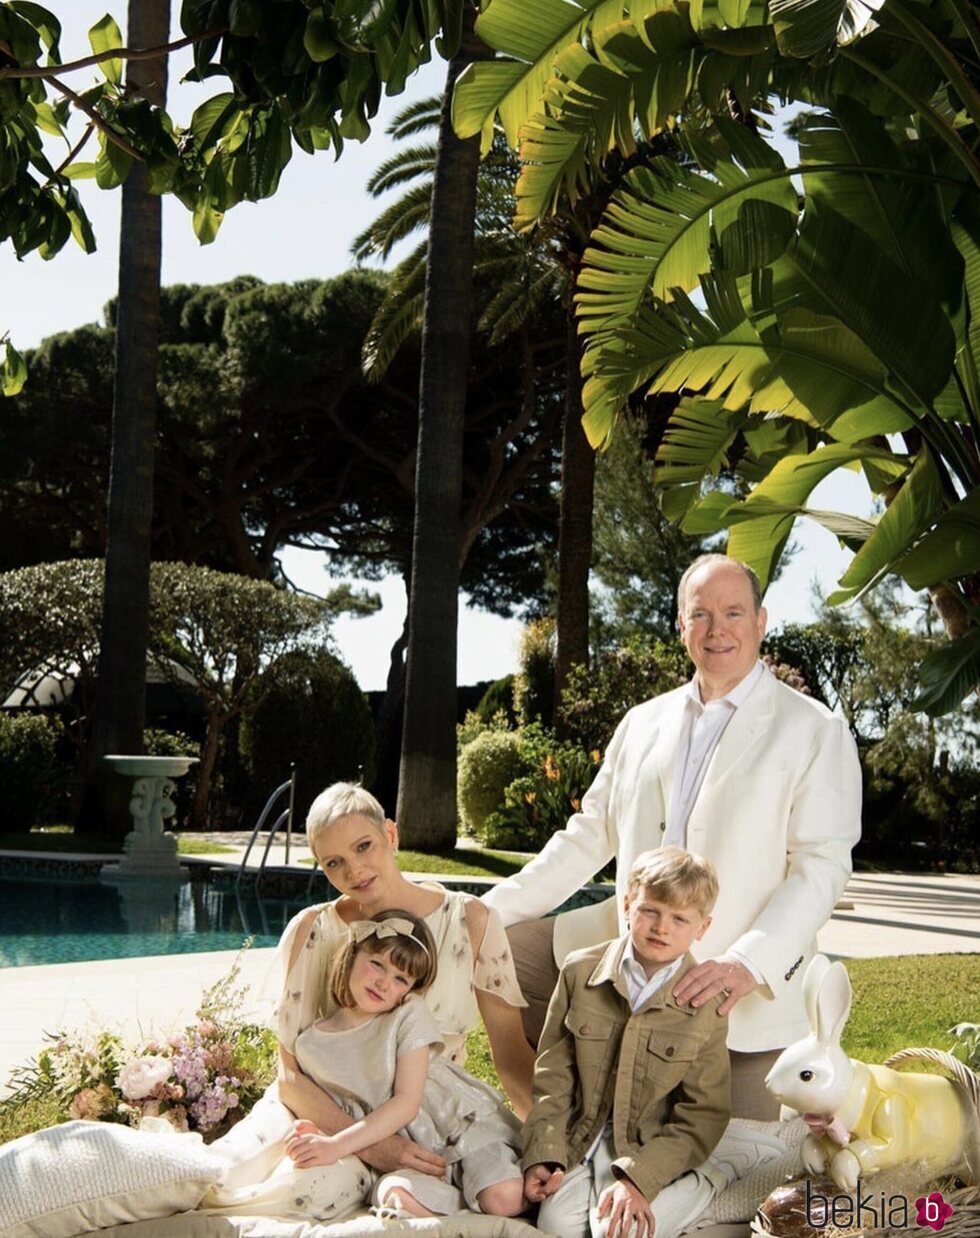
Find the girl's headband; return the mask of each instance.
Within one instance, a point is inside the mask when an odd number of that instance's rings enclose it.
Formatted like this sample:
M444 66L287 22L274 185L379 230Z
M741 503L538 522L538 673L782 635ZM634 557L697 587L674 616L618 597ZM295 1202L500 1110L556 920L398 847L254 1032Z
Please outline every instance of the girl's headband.
M414 934L414 924L409 920L399 917L392 917L383 921L369 920L361 920L352 922L349 927L351 935L355 943L360 943L373 936L382 940L390 937L403 936L416 943L422 949L426 956L431 957L427 945Z

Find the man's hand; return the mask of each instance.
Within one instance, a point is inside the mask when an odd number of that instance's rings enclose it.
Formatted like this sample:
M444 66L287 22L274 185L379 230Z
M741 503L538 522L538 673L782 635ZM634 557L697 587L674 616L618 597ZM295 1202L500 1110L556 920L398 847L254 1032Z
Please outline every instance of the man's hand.
M616 1183L604 1190L598 1199L597 1214L600 1220L607 1216L606 1238L653 1238L655 1230L655 1219L650 1209L649 1201L629 1179L619 1179Z
M549 1196L555 1193L563 1180L566 1172L560 1167L552 1168L543 1163L533 1165L525 1171L524 1180L524 1190L526 1198L533 1203L539 1203Z
M722 957L707 960L688 971L674 990L674 996L678 1003L700 1007L720 994L724 995L724 1000L717 1011L719 1015L727 1015L740 999L757 987L757 983L747 968L742 964L729 958Z
M364 1149L358 1154L361 1160L380 1172L385 1173L401 1170L413 1170L436 1177L443 1177L447 1166L446 1160L436 1152L421 1146L404 1136L392 1135Z

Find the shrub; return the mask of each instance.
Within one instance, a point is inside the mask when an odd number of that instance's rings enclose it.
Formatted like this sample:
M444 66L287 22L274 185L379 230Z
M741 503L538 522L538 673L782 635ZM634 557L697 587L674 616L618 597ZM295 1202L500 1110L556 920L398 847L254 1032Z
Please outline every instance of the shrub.
M492 724L494 719L501 713L505 716L508 727L514 727L517 723L517 714L514 706L515 684L515 675L509 674L493 682L486 691L473 712L485 723Z
M550 738L550 744L534 765L533 772L514 780L505 790L503 806L487 816L484 839L488 846L527 851L539 851L555 831L564 828L570 815L580 810L582 798L598 771L602 756L597 749L587 753L574 745L557 743L542 727L524 740L530 749Z
M482 837L487 816L504 803L504 792L509 784L528 771L522 752L519 733L503 730L485 730L462 749L458 764L458 804L460 817L465 828Z
M261 800L289 776L290 762L296 762L297 776L294 821L302 821L314 797L331 781L360 779L369 786L375 773L375 741L370 706L349 668L329 653L297 650L283 655L261 676L255 686L256 702L245 711L240 734L240 752Z
M592 668L581 665L573 666L562 696L558 716L567 736L588 752L596 748L604 751L617 725L628 710L643 701L679 686L690 676L686 654L679 642L645 641L635 638L617 649L600 656Z
M519 722L522 726L535 720L550 725L554 712L555 638L555 620L547 618L534 621L525 628L521 636L520 659L521 669L514 682L513 702Z
M26 832L33 825L47 818L63 787L56 759L60 725L47 717L28 714L9 716L0 712L0 801L3 805L2 833Z

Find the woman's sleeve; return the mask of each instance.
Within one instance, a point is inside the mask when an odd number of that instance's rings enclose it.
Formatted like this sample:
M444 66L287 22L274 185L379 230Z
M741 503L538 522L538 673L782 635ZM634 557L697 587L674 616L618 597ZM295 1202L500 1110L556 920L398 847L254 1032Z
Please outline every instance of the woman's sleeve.
M295 1054L295 1044L298 1034L317 1020L320 997L324 990L329 953L323 946L320 908L314 907L298 913L290 922L284 931L277 950L277 961L281 984L275 1014L275 1027L280 1044L291 1054Z
M524 999L517 979L514 961L508 939L499 914L484 903L483 906L488 913L483 938L474 960L473 983L475 988L499 997L511 1006L526 1007L528 1003Z

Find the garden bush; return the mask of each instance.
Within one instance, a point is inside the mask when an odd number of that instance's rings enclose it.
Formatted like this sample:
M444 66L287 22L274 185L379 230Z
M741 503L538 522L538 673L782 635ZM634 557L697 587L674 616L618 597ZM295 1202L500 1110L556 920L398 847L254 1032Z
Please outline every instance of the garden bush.
M554 619L546 618L531 622L522 633L519 657L521 669L514 679L513 702L518 722L522 725L536 721L551 724L554 710L555 644L556 637Z
M502 713L506 718L508 726L512 727L517 725L517 715L514 705L515 675L509 674L492 682L473 711L484 723L491 724L496 717Z
M375 773L375 738L369 703L349 668L329 653L294 650L282 656L265 671L255 685L256 703L246 708L240 734L240 750L246 770L253 781L258 805L289 775L291 761L297 766L297 786L293 822L302 822L314 797L329 783L339 780L359 780L369 786Z
M485 840L487 846L524 851L538 852L555 832L565 827L569 817L580 809L582 798L597 774L601 758L599 751L586 752L571 743L560 743L543 728L529 728L530 734L522 736L525 759L537 752L532 772L515 779L505 790L502 805L486 817Z
M558 709L558 719L565 735L587 751L597 749L604 751L617 725L628 710L643 701L679 686L689 678L690 671L686 653L679 642L647 641L637 638L627 642L619 648L599 656L592 667L577 665L572 668Z
M529 770L524 758L519 734L513 731L490 729L479 734L461 750L459 757L457 781L459 814L464 828L482 838L487 816L504 803L504 793L507 786Z
M64 789L64 777L56 759L60 728L58 721L33 714L8 715L0 712L0 803L4 804L0 833L15 833L27 831L35 824L54 819L56 805Z

